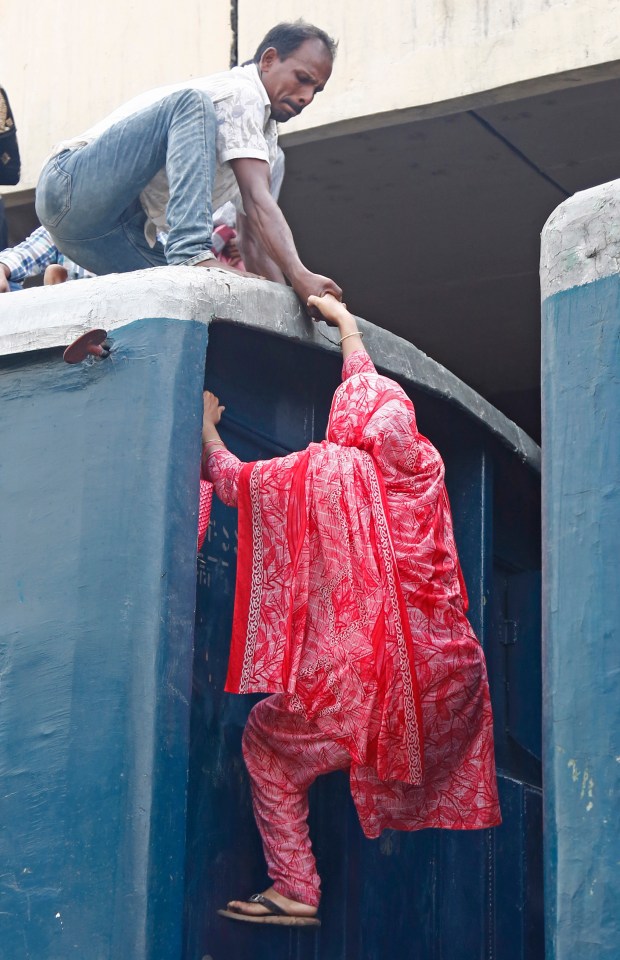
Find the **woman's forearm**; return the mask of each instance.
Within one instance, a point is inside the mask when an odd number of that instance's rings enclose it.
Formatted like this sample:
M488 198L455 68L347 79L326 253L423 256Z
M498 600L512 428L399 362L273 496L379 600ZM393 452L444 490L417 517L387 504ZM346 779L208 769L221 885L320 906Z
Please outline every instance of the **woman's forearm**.
M202 477L213 484L219 499L228 506L237 506L239 476L244 465L240 460L225 447L213 445L205 448L202 461Z
M345 309L343 319L339 321L338 325L340 336L340 343L344 361L353 353L361 350L365 350L362 337L357 327L356 318Z
M202 440L203 448L209 444L221 444L225 446L215 425L207 422L203 422L202 435Z

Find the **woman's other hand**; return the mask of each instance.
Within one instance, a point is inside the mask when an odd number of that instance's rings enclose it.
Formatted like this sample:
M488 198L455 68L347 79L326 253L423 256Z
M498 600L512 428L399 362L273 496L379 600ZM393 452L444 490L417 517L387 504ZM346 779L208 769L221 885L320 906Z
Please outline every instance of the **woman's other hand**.
M225 407L219 403L219 398L209 391L204 391L203 396L203 420L202 437L203 443L213 440L220 439L215 426L220 422Z
M204 391L203 396L204 413L202 421L215 426L220 422L222 414L226 407L219 404L219 398L209 391Z

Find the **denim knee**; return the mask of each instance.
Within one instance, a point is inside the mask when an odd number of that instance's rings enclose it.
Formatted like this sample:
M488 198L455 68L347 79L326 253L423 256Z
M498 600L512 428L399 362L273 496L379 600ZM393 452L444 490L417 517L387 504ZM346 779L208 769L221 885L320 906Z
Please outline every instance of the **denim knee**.
M185 88L170 94L163 98L162 104L169 104L174 108L188 106L199 106L203 108L206 114L212 117L215 123L216 116L213 103L210 97L205 91L195 88Z

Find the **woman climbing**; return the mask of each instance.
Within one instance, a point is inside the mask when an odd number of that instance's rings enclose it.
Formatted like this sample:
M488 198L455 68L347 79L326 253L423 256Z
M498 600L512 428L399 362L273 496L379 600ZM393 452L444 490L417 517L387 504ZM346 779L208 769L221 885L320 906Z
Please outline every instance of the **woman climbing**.
M288 456L245 464L226 448L217 431L223 408L212 393L204 393L203 475L223 501L239 510L239 545L234 619L226 690L235 693L272 693L253 708L244 731L243 752L251 783L254 811L272 884L264 893L229 902L222 914L232 919L263 923L317 925L320 885L307 829L308 789L318 775L346 769L362 830L371 839L387 828L410 831L424 828L481 829L500 824L493 746L492 721L484 654L466 617L467 597L456 550L441 456L418 430L413 404L398 384L378 374L363 345L354 317L333 296L311 297L308 304L339 330L343 359L343 380L333 398L325 440Z

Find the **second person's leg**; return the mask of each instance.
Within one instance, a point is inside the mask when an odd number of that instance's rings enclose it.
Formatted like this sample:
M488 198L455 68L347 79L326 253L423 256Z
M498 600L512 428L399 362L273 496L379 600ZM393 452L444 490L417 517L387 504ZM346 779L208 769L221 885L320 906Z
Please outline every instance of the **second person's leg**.
M263 845L269 875L273 883L273 889L287 899L315 909L320 902L320 881L311 847L308 829L308 789L319 775L339 769L349 769L350 758L344 749L324 736L315 724L285 709L285 698L281 695L274 695L258 703L249 716L243 736L243 753L251 781L254 812ZM260 912L260 907L246 903L243 912Z
M195 263L210 257L212 226L211 196L215 169L216 117L209 96L198 90L186 89L171 94L152 106L115 124L86 146L65 152L49 161L42 173L37 190L37 213L63 253L95 273L132 270L164 263ZM170 229L164 258L162 245L150 248L144 236L145 215L139 201L140 194L158 172L165 167L171 192L166 215Z

